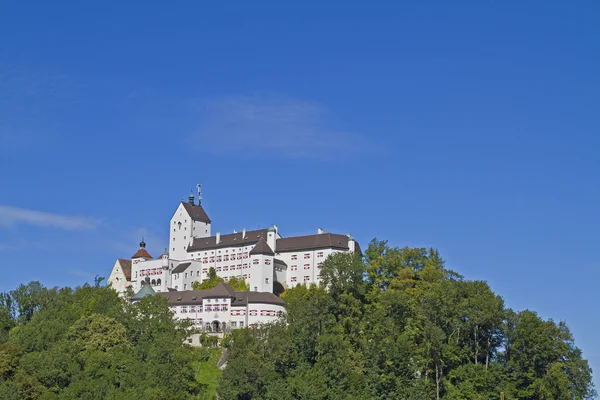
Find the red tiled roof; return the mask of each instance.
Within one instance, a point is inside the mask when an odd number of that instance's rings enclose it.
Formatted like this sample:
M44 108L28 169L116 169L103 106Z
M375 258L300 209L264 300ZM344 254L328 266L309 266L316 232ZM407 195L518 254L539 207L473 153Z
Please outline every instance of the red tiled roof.
M146 248L141 248L131 257L132 259L137 258L141 258L152 259L152 256L144 249Z
M131 268L132 264L130 260L119 258L118 260L124 274L127 280L130 281L131 279Z

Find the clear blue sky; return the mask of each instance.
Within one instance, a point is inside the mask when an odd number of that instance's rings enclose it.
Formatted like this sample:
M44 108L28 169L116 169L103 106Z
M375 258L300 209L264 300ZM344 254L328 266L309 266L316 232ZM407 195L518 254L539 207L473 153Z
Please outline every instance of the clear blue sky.
M600 369L599 319L596 314L600 276L599 233L600 35L598 2L533 1L529 2L399 2L395 5L370 2L187 2L155 4L115 2L39 2L3 2L0 8L0 250L3 272L0 290L9 290L21 282L40 280L47 285L75 285L109 273L116 257L133 255L143 234L153 256L167 246L169 219L178 202L200 181L204 186L206 208L213 221L213 232L278 224L283 235L314 233L317 228L354 235L365 248L374 236L398 245L438 247L450 267L470 279L484 279L515 309L533 308L546 318L566 320L593 367Z

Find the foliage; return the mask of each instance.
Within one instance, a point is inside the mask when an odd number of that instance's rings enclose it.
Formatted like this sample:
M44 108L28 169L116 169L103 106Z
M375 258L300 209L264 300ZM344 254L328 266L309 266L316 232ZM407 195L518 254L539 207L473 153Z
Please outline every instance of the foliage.
M208 279L201 281L203 282L195 281L192 284L192 290L204 290L211 289L217 286L219 283L224 282L224 279L216 275L216 271L214 267L210 267L208 274Z
M203 282L195 281L192 284L192 290L207 290L216 287L219 283L224 282L224 279L218 276L214 267L210 267L208 274L208 279L201 281ZM236 291L250 291L250 286L242 277L232 276L227 283L229 285Z
M218 391L221 399L398 399L425 400L436 399L485 400L498 399L503 391L506 399L587 399L595 396L591 381L591 372L566 325L543 320L531 311L515 313L505 308L503 300L483 281L470 281L447 269L439 253L435 249L412 248L392 248L384 241L372 240L362 259L352 254L340 253L329 256L321 267L322 285L297 286L284 292L282 296L286 303L286 318L285 322L234 331L227 368L223 372Z
M195 367L202 358L201 350L186 346L183 339L187 336L188 324L175 321L164 297L157 296L147 297L133 305L119 298L114 290L100 285L101 279L97 278L93 286L86 285L76 288L45 288L38 281L23 285L8 293L0 294L0 351L0 399L190 399L202 396L208 387L197 381Z
M217 365L222 353L221 349L215 348L210 349L202 349L202 360L196 363L196 379L202 387L202 391L201 400L214 400L221 372Z

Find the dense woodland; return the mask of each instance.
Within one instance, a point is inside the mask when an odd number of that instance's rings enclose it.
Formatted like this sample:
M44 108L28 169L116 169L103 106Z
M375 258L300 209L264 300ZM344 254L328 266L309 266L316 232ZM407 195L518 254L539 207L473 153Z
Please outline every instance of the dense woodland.
M282 293L288 311L284 322L234 331L233 336L222 339L219 347L206 337L204 348L189 348L185 339L190 327L187 323L174 321L165 298L154 295L132 305L120 299L113 290L97 283L76 288L45 288L36 281L0 295L0 399L210 399L217 390L220 399L491 399L498 400L502 391L507 399L586 399L595 397L589 368L566 325L540 319L533 311L514 312L505 308L502 298L493 293L485 282L467 280L446 268L439 254L434 249L392 248L385 242L373 240L362 257L340 253L328 258L322 267L323 286L299 286ZM229 359L223 373L215 367L224 347L228 347Z
M415 400L448 399L499 399L502 391L507 399L592 399L591 372L566 325L542 320L532 311L514 312L505 308L502 298L493 293L485 282L465 280L456 273L446 269L437 251L430 249L390 248L386 242L373 240L366 251L364 259L341 253L327 259L322 268L323 287L298 287L285 292L287 319L285 323L235 332L228 366L222 377L219 393L224 399L407 399Z

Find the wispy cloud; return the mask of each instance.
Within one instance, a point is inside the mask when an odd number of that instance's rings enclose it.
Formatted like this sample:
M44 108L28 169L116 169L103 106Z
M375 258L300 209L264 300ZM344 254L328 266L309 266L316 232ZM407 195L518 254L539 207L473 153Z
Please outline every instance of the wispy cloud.
M225 152L229 153L233 150L242 150L256 153L266 151L273 151L277 155L302 158L311 158L338 157L366 151L372 147L367 137L358 133L339 130L330 127L331 122L326 109L321 104L291 98L290 97L270 96L240 96L226 97L200 102L202 121L195 135L213 152Z
M95 229L100 223L99 219L87 217L70 216L39 211L8 206L0 206L0 226L9 227L20 225L30 225L68 230L88 230Z

